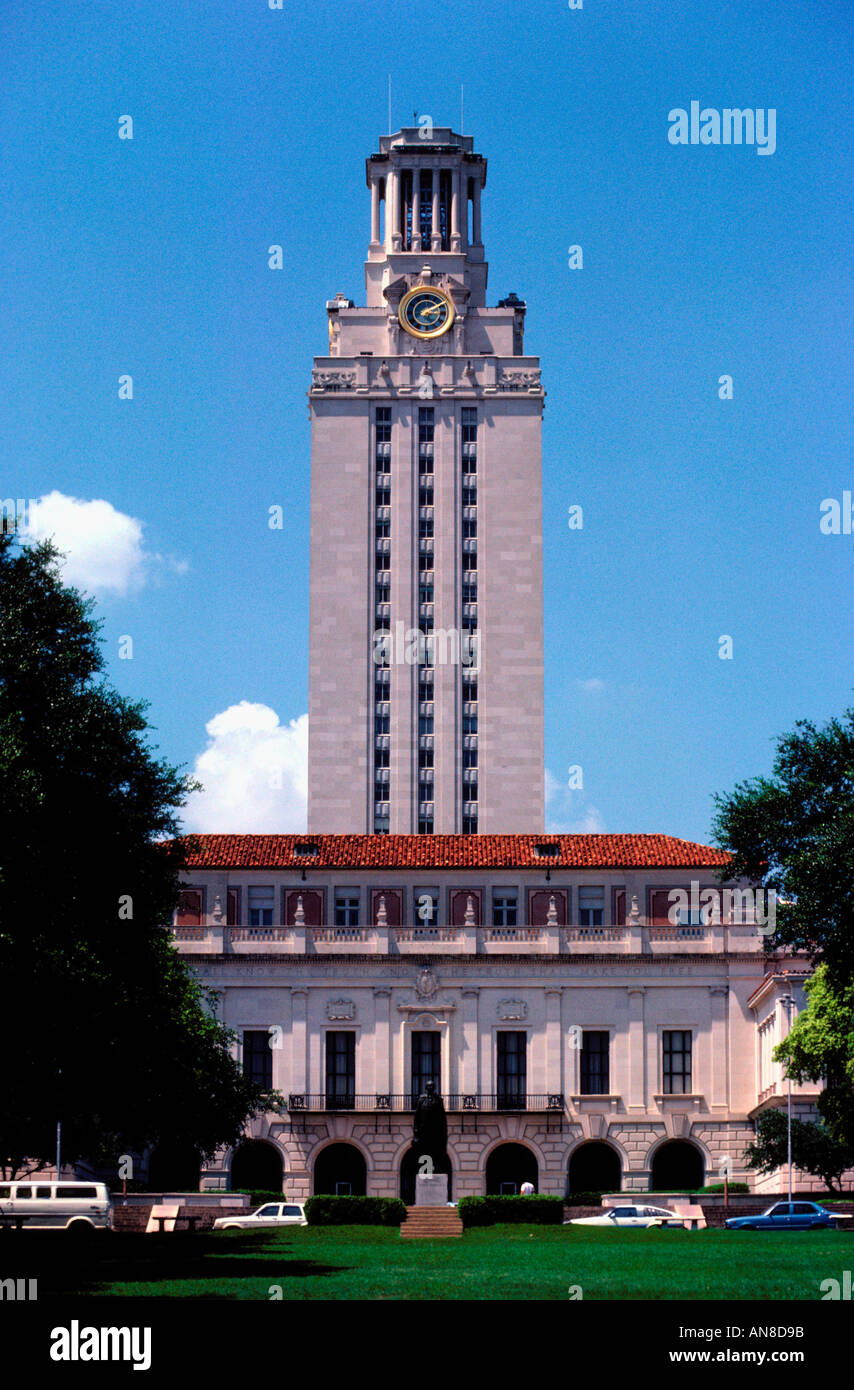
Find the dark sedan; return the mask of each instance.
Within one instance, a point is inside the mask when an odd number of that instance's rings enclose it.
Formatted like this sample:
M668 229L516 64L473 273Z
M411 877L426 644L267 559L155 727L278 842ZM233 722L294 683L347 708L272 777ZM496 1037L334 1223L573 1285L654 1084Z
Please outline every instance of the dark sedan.
M728 1219L725 1224L728 1229L753 1229L798 1230L818 1228L835 1228L841 1217L813 1202L799 1201L801 1202L780 1202L770 1207L764 1213Z

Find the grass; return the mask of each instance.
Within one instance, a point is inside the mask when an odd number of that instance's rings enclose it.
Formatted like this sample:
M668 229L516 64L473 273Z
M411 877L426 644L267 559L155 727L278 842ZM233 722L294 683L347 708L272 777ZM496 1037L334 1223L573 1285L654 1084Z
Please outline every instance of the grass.
M16 1273L39 1276L39 1299L64 1296L269 1300L272 1286L280 1286L283 1300L568 1300L570 1286L581 1286L584 1300L820 1300L820 1282L853 1265L854 1232L617 1231L575 1227L530 1227L515 1225L469 1230L460 1239L403 1241L395 1227L286 1228L276 1232L138 1236L113 1234L74 1251L61 1234L23 1234L16 1239Z

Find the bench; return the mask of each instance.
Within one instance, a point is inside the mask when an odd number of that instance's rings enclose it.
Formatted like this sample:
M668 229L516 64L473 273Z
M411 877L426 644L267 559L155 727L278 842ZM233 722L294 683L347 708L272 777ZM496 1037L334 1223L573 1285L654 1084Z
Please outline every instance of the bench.
M164 1232L175 1233L178 1220L184 1220L187 1224L186 1229L193 1234L196 1230L197 1216L189 1214L182 1216L181 1211L181 1204L161 1204L152 1206L145 1233L160 1233Z

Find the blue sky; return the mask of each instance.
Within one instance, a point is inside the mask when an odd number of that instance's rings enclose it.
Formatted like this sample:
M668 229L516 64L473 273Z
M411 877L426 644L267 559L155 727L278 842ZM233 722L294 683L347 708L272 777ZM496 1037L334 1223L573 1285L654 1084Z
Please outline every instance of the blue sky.
M770 769L774 738L801 716L822 722L851 703L852 536L820 533L820 502L851 489L851 108L846 102L854 20L849 4L746 0L709 7L686 2L482 3L424 0L414 10L387 3L269 7L267 3L5 3L0 133L7 171L0 384L3 497L57 497L43 510L70 551L69 574L98 596L110 679L125 694L147 698L161 753L191 769L199 756L208 793L190 817L199 828L299 829L300 763L307 705L309 428L305 398L313 354L326 352L325 301L339 290L361 303L370 209L363 162L386 128L389 72L395 129L418 112L459 127L459 84L465 84L465 128L490 162L482 216L493 303L513 289L528 301L526 349L541 356L545 387L544 454L547 759L552 828L657 831L706 840L713 792ZM669 145L668 111L690 105L775 109L778 148ZM268 270L267 246L286 246L284 271ZM279 790L258 782L271 762L283 771ZM569 505L584 506L584 531L568 529ZM268 530L268 507L284 507L284 530ZM567 248L583 245L584 270L569 270ZM133 116L134 140L118 140L119 116ZM583 789L567 790L568 766L583 767ZM718 399L718 378L733 376L733 400ZM133 376L133 400L118 399L120 375ZM733 660L718 658L720 636L732 636Z

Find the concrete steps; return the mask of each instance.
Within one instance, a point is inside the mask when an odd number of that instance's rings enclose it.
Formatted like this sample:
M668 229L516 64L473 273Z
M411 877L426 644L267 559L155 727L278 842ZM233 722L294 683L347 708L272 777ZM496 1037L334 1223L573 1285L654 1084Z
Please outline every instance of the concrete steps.
M401 1236L407 1238L433 1238L460 1237L463 1233L463 1224L455 1208L446 1206L406 1206L407 1215L405 1222L401 1224L400 1231Z

